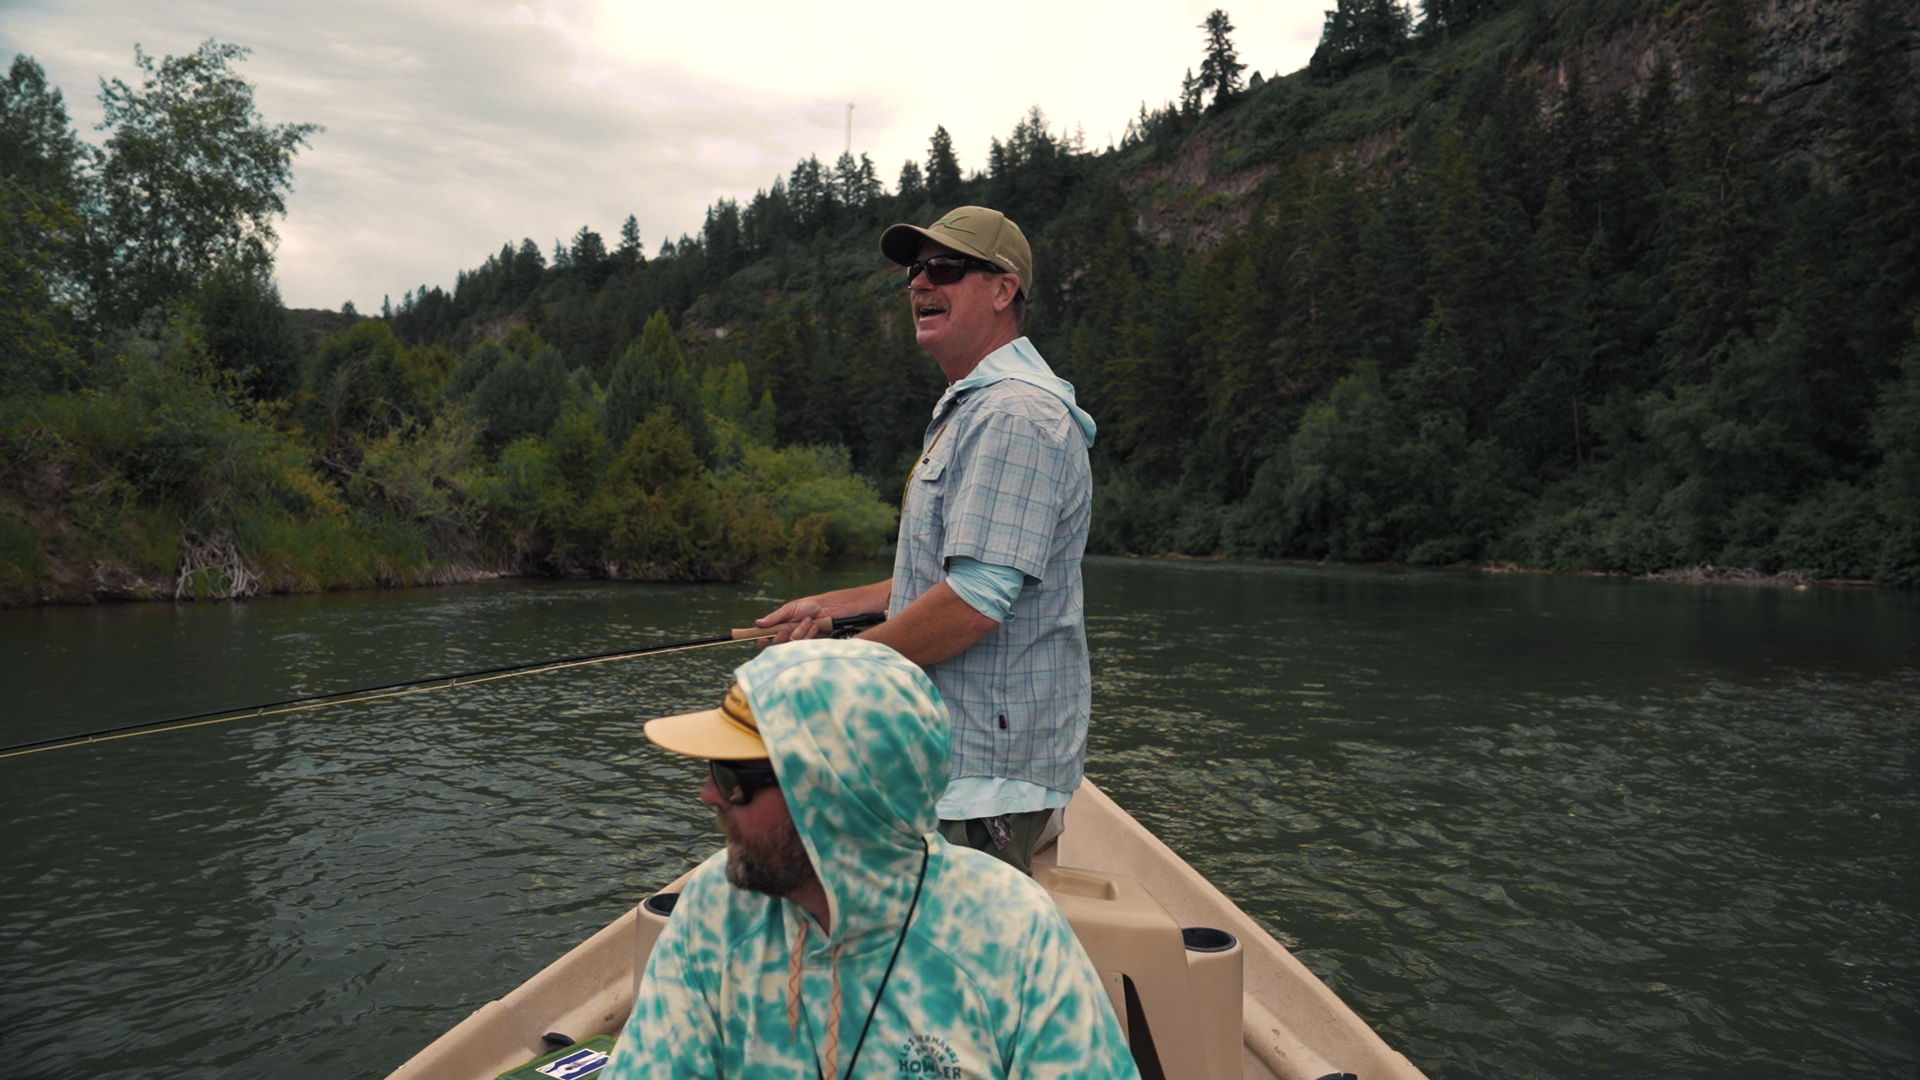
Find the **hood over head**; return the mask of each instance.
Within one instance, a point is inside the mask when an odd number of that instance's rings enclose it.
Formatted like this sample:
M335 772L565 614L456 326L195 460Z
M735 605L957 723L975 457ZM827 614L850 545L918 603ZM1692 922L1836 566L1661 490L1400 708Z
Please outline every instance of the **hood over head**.
M794 642L769 648L736 670L736 679L748 699L795 824L828 896L833 940L852 941L880 926L894 934L911 900L927 836L937 825L936 802L948 783L950 723L946 705L924 671L887 646L855 639Z

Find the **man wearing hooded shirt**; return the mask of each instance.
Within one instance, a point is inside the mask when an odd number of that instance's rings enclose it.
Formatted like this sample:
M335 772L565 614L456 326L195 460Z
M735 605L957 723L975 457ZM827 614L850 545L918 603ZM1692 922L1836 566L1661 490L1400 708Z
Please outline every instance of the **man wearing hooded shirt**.
M720 709L651 721L646 735L666 749L710 760L700 800L713 808L728 845L695 870L649 957L635 1007L605 1075L613 1080L647 1077L765 1077L1138 1078L1138 1073L1099 977L1066 921L1041 887L1005 864L948 842L933 829L935 800L946 783L950 732L940 695L921 670L890 649L870 642L820 640L765 651L736 671L737 682Z
M890 580L792 601L757 622L778 629L775 643L813 637L817 619L886 610L889 620L861 636L892 646L925 669L942 692L954 718L953 779L939 801L941 828L950 840L984 850L1029 872L1034 845L1052 812L1065 806L1082 779L1091 702L1080 565L1090 520L1091 478L1087 455L1096 425L1075 403L1074 387L1055 376L1019 328L1033 274L1031 249L1018 226L993 209L958 207L927 228L897 223L881 236L882 254L906 267L917 341L939 365L951 384L935 407L920 459L906 485L894 572Z

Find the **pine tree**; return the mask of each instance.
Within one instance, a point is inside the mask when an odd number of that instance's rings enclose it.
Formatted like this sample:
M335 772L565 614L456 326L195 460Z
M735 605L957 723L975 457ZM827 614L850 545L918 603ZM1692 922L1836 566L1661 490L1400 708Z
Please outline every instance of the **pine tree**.
M630 214L621 227L620 244L616 251L616 256L622 265L632 267L644 262L640 233L636 217Z
M1556 178L1552 183L1531 242L1525 275L1526 307L1531 313L1523 351L1534 359L1534 367L1500 403L1496 423L1502 442L1515 450L1534 468L1552 476L1569 474L1590 459L1592 438L1591 421L1582 416L1593 404L1586 400L1588 366L1592 351L1593 289L1584 241L1575 229L1573 202L1566 185Z
M1179 102L1179 114L1189 124L1199 115L1205 90L1200 79L1194 75L1192 69L1188 68L1182 78Z
M769 190L758 191L742 217L742 246L756 257L772 254L784 256L786 243L792 239L793 217L784 179L777 176Z
M1241 91L1241 74L1247 66L1238 61L1236 51L1229 37L1234 29L1224 9L1214 9L1200 26L1206 33L1206 54L1202 63L1199 84L1201 91L1213 93L1213 104L1218 105L1226 103Z
M918 163L910 159L903 163L899 177L897 195L902 206L912 207L927 198L928 193L921 169Z
M1326 12L1321 40L1309 63L1309 73L1319 82L1340 77L1366 64L1393 59L1402 47L1409 31L1410 15L1394 0L1336 0L1336 9Z
M718 532L712 479L688 435L669 406L662 404L633 429L611 462L594 501L604 508L608 526L604 558L611 576L647 580L695 580L708 576L699 564L703 550Z
M736 200L723 198L709 207L702 233L702 244L706 258L706 263L702 277L702 289L711 290L745 266L747 259L742 240L741 214Z
M802 433L810 428L815 388L808 377L813 365L812 333L806 321L784 307L776 307L757 324L754 341L758 364L752 374L757 375L757 385L763 395L770 395L777 408L776 436L782 445L801 441Z
M698 390L698 383L688 369L685 355L674 335L664 310L658 310L647 322L639 341L630 347L617 364L608 385L605 409L605 429L613 445L624 445L635 427L658 408L668 408L702 459L710 458L716 446Z
M1676 137L1677 182L1666 206L1664 268L1675 308L1672 324L1660 335L1666 363L1678 383L1701 382L1725 358L1735 336L1751 335L1755 312L1748 301L1760 257L1773 231L1767 191L1751 154L1751 132L1759 114L1754 76L1753 35L1743 0L1714 0L1695 48L1696 88Z
M816 156L811 155L796 164L789 180L787 190L796 225L808 231L827 227L833 222L840 202L836 195L836 186L828 169L823 167Z
M538 245L529 238L524 238L519 247L511 256L511 269L508 280L508 293L505 299L509 306L518 306L540 286L546 269L546 261Z
M597 272L608 257L603 238L584 224L573 239L568 253L570 263L574 268L591 273Z
M1104 200L1107 219L1104 236L1089 254L1086 272L1072 290L1075 317L1070 349L1063 359L1059 373L1076 385L1080 403L1103 425L1122 423L1119 400L1122 389L1114 384L1116 373L1126 368L1132 359L1145 356L1151 336L1144 323L1144 288L1136 265L1143 242L1133 231L1124 196L1116 189Z
M953 149L951 138L944 126L937 126L931 138L926 174L928 192L938 206L949 206L958 200L961 181L961 171Z
M831 172L831 181L841 203L851 209L858 209L863 205L862 193L859 183L859 171L857 163L850 151L845 151L836 161Z
M1920 111L1915 110L1911 93L1902 98L1901 62L1896 51L1901 37L1894 22L1891 0L1870 0L1863 4L1849 35L1841 88L1839 118L1843 126L1847 256L1840 270L1848 291L1858 299L1858 309L1849 320L1848 333L1861 353L1890 363L1913 337L1913 299L1920 294Z
M480 444L492 455L512 442L526 436L545 435L558 419L568 398L568 381L559 349L542 346L530 358L509 354L488 372L473 390L471 402L473 417L484 426Z
M1201 272L1197 315L1200 328L1192 373L1205 394L1198 443L1205 463L1199 470L1190 466L1182 488L1223 502L1243 498L1261 458L1274 452L1283 424L1280 401L1266 353L1265 292L1252 255L1265 237L1250 233L1222 244L1207 260Z
M863 209L885 193L869 155L862 153L857 161L849 152L843 152L833 168L832 182L837 191L840 203L853 211Z

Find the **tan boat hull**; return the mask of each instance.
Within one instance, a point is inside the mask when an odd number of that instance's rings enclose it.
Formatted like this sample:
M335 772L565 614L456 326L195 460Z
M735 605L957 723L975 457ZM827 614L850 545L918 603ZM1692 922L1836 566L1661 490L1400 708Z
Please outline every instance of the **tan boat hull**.
M1348 1072L1364 1080L1424 1080L1421 1072L1395 1051L1282 945L1089 781L1073 798L1058 845L1037 860L1036 876L1052 887L1120 1006L1123 970L1136 987L1169 1079L1313 1080ZM552 1049L542 1038L552 1031L577 1039L619 1032L631 1010L644 957L664 920L638 905L501 999L487 1003L389 1075L392 1080L489 1080ZM1154 949L1115 948L1113 942L1138 945L1150 923L1154 935L1197 925L1225 930L1238 938L1237 962L1241 969L1239 1062L1231 1062L1231 1031L1221 1033L1204 1049L1209 1026L1231 1025L1231 1010L1207 1006L1204 984L1222 977L1212 958L1187 956L1187 968L1151 968Z

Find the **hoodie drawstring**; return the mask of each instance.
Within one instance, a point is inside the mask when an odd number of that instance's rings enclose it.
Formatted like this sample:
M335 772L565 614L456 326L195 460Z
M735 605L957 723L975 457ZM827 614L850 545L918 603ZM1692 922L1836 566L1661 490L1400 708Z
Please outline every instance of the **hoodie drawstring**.
M829 1076L837 1076L837 1058L840 1045L840 1029L842 1014L842 999L838 967L838 960L843 943L836 943L831 954L830 965L832 989L831 993L829 1022L825 1050L825 1073Z
M831 993L828 1025L825 1041L825 1063L824 1070L827 1075L837 1075L837 1058L840 1045L840 1031L843 1003L838 967L838 961L844 942L834 944L830 954ZM798 918L800 932L792 949L788 984L787 1007L791 1038L797 1042L802 998L803 960L811 923L805 916Z
M892 952L848 1065L847 1076L850 1078L888 984L918 905L930 860L931 849L923 835L921 839L923 855L913 895ZM837 964L843 942L835 944L830 954L832 990L824 1069L816 1054L816 1075L821 1080L828 1076L838 1077L837 1055L840 1044L839 1034L842 1017L842 998ZM811 923L803 915L799 919L801 930L792 952L788 989L788 1014L791 1038L797 1043L800 1009L803 952Z
M787 994L787 1008L791 1039L797 1042L801 999L804 949L811 925L808 919L803 915L798 918L800 932L792 949Z

